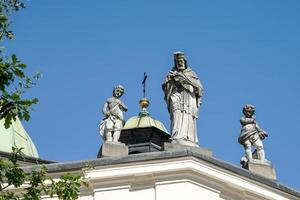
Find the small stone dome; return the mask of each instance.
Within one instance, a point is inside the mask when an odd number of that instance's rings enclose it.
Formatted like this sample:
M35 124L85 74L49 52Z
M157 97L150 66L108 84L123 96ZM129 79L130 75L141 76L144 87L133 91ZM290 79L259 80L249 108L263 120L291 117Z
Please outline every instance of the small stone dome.
M128 148L128 153L131 154L143 153L152 152L162 151L163 149L164 143L168 142L170 137L167 130L163 124L159 121L152 118L148 113L147 108L149 106L149 102L144 96L140 101L141 110L138 116L131 117L125 124L122 130L120 137L120 142L125 144Z
M0 120L0 151L11 153L12 151L12 147L21 148L23 148L22 152L27 156L32 157L39 158L39 156L36 148L30 137L25 130L20 120L17 117L16 121L12 121L11 125L7 130L4 126L4 120Z
M164 125L160 121L156 120L151 117L146 109L148 107L149 103L149 102L146 98L142 98L140 101L140 104L142 109L138 116L131 117L125 124L125 125L123 128L123 130L138 128L155 127L166 133L168 133L168 132Z
M129 129L140 128L151 127L155 127L161 130L162 131L167 133L168 132L164 125L159 121L154 119L148 115L143 115L139 114L141 115L132 117L126 122L124 127L123 128L124 130Z

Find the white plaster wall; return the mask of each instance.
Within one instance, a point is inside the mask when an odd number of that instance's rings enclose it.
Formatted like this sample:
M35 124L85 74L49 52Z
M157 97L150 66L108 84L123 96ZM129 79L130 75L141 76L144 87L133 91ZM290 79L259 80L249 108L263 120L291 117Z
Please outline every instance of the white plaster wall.
M111 167L101 166L86 172L86 177L90 179L95 192L95 199L107 199L111 200L123 198L145 200L151 199L160 200L178 199L185 200L184 198L193 199L205 198L205 200L232 199L241 200L239 199L272 200L300 200L299 198L290 195L249 179L213 165L193 158L186 158L170 160L157 160L153 162L129 163L119 165L115 165ZM120 188L113 188L117 185Z
M79 198L79 200L93 200L94 199L92 195L80 195ZM59 199L55 197L53 198L47 197L45 196L41 198L44 200L59 200Z
M193 200L193 199L198 200L201 198L205 197L205 200L220 200L219 192L213 190L189 181L184 181L177 183L172 182L166 183L160 183L153 188L142 189L136 190L131 190L129 187L103 188L100 190L95 191L94 196L94 200L118 200L122 199L139 200L170 200L168 199L177 200L182 200L186 199Z
M122 199L127 200L155 200L155 189L153 188L144 189L132 191L129 190L129 188L123 188L115 189L117 188L112 189L112 188L108 190L96 191L94 195L94 200L118 200Z
M171 160L159 160L152 162L130 163L118 165L114 165L110 167L102 166L85 171L85 176L89 182L90 188L83 188L79 200L118 200L122 199L127 200L197 200L201 199L206 200L300 200L300 198L295 197L283 192L247 178L205 162L191 158L177 159ZM42 198L49 200L49 198ZM55 198L50 200L56 200Z
M156 200L166 200L170 199L175 200L197 200L201 199L210 200L216 200L223 199L219 197L219 193L208 188L201 187L201 186L191 182L185 181L187 182L175 183L171 183L167 184L159 185L156 186Z
M78 199L83 200L93 200L94 198L94 197L90 195L88 196L80 196L80 198Z

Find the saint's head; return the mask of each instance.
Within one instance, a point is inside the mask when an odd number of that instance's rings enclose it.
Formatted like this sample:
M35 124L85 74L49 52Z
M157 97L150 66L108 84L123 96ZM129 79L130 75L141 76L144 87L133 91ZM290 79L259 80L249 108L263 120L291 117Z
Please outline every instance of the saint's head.
M174 52L174 58L175 66L178 71L184 71L187 67L187 62L186 60L183 52Z

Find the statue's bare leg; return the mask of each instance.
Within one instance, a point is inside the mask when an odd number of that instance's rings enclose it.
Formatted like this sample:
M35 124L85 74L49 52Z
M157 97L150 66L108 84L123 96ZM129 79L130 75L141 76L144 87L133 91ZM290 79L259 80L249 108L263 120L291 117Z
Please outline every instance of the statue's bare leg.
M245 154L247 158L249 161L252 160L252 155L251 146L251 142L248 140L246 140L243 145L244 145L245 150Z
M119 141L121 130L123 126L123 122L121 120L117 120L114 125L114 131L113 138L113 142L118 143L116 142L120 142Z
M260 160L265 160L265 153L263 148L263 144L261 140L262 139L257 139L259 140L256 140L253 144L256 149L259 161Z
M112 142L113 140L112 136L112 132L110 131L109 130L106 134L106 141L108 142Z
M119 142L120 135L121 131L119 130L118 130L114 132L113 137L113 142Z

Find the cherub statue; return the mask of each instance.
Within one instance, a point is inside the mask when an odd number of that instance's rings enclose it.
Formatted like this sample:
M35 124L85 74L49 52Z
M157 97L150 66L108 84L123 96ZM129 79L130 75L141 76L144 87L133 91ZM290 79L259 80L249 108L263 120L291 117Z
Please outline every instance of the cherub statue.
M238 142L243 145L245 150L245 154L241 159L241 164L244 166L250 161L254 159L257 160L266 161L265 158L265 152L264 152L262 140L264 140L268 135L265 131L260 128L257 123L254 116L255 112L255 106L248 104L243 107L243 113L245 116L240 119L240 124L241 122L242 127L239 138L238 137ZM253 146L255 147L255 151L253 153L251 147Z
M120 134L124 124L123 111L126 112L127 108L123 102L119 99L124 93L124 87L120 85L118 85L114 88L113 93L113 97L107 99L103 107L103 113L106 117L101 121L100 126L100 133L106 143L107 142L119 143Z

